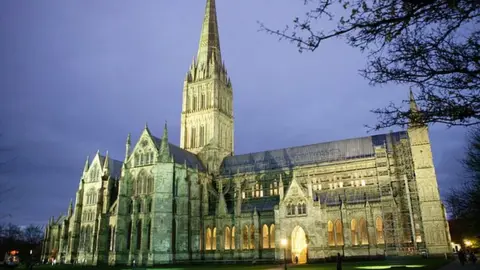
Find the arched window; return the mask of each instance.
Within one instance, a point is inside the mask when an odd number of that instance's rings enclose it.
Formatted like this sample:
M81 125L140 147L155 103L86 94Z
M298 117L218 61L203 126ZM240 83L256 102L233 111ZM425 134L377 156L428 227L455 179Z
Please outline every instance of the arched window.
M129 250L130 250L131 244L131 240L133 236L132 235L132 221L130 221L128 227L127 238L127 242L126 249Z
M341 221L339 220L337 220L335 225L336 241L336 245L338 246L342 246L344 245L343 232L343 226Z
M196 135L196 129L197 128L193 127L191 128L190 147L193 148L197 147L196 137L197 133Z
M358 238L357 225L357 221L354 219L352 219L351 222L351 242L353 246L354 246L358 245Z
M132 214L133 212L133 202L131 199L128 206L128 214Z
M376 229L376 240L377 244L385 244L385 242L383 232L383 221L381 217L378 217L377 216L375 225Z
M206 237L206 245L205 250L211 250L212 246L211 248L212 238L211 240L212 236L212 233L210 228L207 228Z
M151 233L152 225L151 221L149 221L147 227L147 233L146 238L147 236L147 249L151 250Z
M250 249L255 249L255 228L253 224L250 227Z
M141 249L142 235L142 222L140 219L137 223L136 234L136 241L137 247L136 245L137 250L139 250Z
M229 250L231 246L231 232L229 227L227 226L225 227L224 236L224 246L225 250Z
M363 218L361 218L359 224L360 237L360 241L362 245L368 245L369 242L368 237L368 233L365 219Z
M200 126L199 142L199 146L202 147L204 146L205 142L205 128L202 124L202 126Z
M212 237L212 250L216 250L216 227L213 228Z
M273 224L271 224L270 229L269 238L270 236L269 242L270 240L270 248L275 248L275 225Z
M327 225L328 237L328 245L331 246L335 246L334 228L333 222L332 221L328 221Z
M244 249L248 249L249 247L249 229L247 225L245 225L242 232L242 241L243 239L242 248Z
M137 212L140 213L142 212L142 202L140 199L137 203Z
M203 109L205 108L205 94L203 93L201 94L200 103L201 103L200 108Z
M267 225L265 223L262 228L262 245L263 249L268 249L269 247L269 230Z
M231 248L232 250L235 249L235 226L233 226L231 232Z
M148 178L149 184L149 188L148 192L150 193L154 192L154 181L153 176L151 176Z
M193 96L192 106L192 110L195 111L197 110L197 97L195 96Z

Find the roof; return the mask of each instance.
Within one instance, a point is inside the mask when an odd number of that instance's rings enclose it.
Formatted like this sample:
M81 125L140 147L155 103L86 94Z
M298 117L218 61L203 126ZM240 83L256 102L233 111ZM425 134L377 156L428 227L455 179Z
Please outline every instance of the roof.
M194 154L175 145L168 142L170 154L173 156L175 163L179 164L183 164L186 163L188 167L193 168L197 168L197 166L200 171L204 171L205 169L202 163L198 157ZM154 139L157 148L160 152L161 144L161 138L156 137L152 135L151 137Z
M255 172L285 168L292 168L298 166L343 160L370 157L374 156L374 150L375 146L385 146L387 150L391 150L393 142L398 142L399 140L408 136L405 131L391 133L329 142L325 142L316 144L286 148L226 157L223 161L221 171L223 175L231 175L236 173Z
M346 204L353 204L364 203L367 201L371 202L375 202L380 200L380 194L378 189L366 188L355 188L351 189L348 189L348 191L344 189L340 189L324 191L318 191L314 192L314 201L318 201L322 204L329 206L340 206L343 201Z
M266 196L268 197L254 198L247 200L242 201L241 210L242 213L248 212L252 212L255 209L260 212L263 211L273 211L275 206L279 204L279 196Z
M112 159L110 156L109 159L109 166L110 176L111 176L118 179L121 175L121 171L123 164L123 162L118 160ZM100 164L104 165L104 162L106 157L102 155L99 155L99 158Z

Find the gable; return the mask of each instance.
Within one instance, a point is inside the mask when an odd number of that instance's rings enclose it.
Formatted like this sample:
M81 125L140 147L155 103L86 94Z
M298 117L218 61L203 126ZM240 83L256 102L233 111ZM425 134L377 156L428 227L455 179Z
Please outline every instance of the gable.
M294 176L291 182L286 194L285 195L284 200L287 200L301 198L306 198L308 193L297 181L295 176Z

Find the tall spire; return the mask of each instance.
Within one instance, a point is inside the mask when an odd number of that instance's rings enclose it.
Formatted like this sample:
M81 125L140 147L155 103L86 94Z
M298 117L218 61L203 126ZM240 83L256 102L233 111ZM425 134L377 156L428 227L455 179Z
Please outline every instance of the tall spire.
M197 63L201 65L203 64L207 65L213 60L220 64L222 63L220 50L220 46L218 26L216 10L215 0L207 0L204 18L200 40L199 47L197 55Z

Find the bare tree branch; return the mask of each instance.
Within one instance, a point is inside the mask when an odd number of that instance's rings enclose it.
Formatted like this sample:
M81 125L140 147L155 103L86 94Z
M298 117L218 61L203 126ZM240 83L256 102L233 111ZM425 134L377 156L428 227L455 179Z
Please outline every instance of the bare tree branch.
M301 19L297 17L293 21L292 26L288 25L282 30L273 30L259 22L261 30L297 45L298 51L314 51L320 47L321 43L335 37L344 37L348 44L368 53L367 66L359 73L373 85L382 85L390 83L405 84L418 90L417 102L423 114L420 120L425 123L443 123L449 126L467 126L480 124L480 26L480 6L478 0L387 0L383 1L351 0L303 0L304 4L313 7ZM408 107L391 104L387 107L371 111L378 116L379 122L371 128L376 130L393 126L403 126L407 124L411 115ZM333 29L326 31L319 31L314 29L313 23L321 19L336 20L337 26ZM337 6L341 6L349 16L334 17L332 10Z

